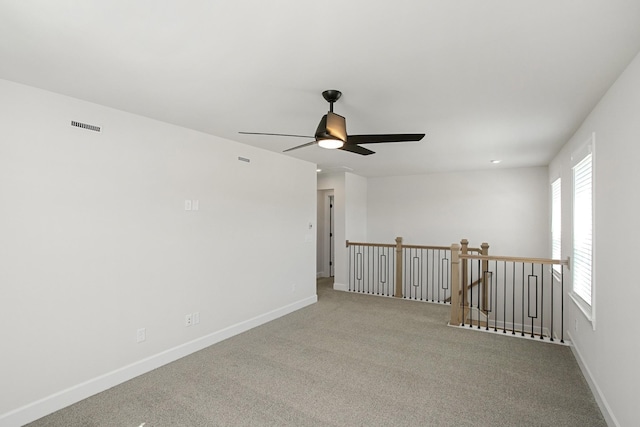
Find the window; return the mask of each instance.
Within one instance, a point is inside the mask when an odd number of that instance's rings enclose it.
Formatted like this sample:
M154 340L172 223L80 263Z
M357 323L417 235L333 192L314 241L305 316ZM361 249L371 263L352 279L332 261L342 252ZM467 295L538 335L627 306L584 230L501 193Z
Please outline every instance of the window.
M592 272L593 262L593 161L592 144L590 142L583 151L583 156L579 156L573 168L573 295L578 305L591 321L593 314L593 277Z
M557 178L551 185L551 192L552 196L551 205L551 225L552 259L561 259L561 183L561 178ZM559 276L561 273L562 266L553 264L553 272Z

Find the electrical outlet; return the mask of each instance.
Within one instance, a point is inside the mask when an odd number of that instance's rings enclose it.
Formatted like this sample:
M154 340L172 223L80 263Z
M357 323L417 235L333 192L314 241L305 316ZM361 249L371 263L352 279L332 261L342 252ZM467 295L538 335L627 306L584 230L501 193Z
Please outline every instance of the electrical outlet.
M189 314L185 315L185 326L189 327L190 326L193 324L193 318L192 314Z
M193 315L193 324L196 325L200 323L200 316L199 312L194 312Z
M296 291L296 284L292 284L292 290L291 288L292 292L294 292Z
M185 211L191 211L192 209L192 201L190 200L185 200L184 203L184 207Z
M137 341L138 343L142 342L146 340L146 328L141 328L137 330Z

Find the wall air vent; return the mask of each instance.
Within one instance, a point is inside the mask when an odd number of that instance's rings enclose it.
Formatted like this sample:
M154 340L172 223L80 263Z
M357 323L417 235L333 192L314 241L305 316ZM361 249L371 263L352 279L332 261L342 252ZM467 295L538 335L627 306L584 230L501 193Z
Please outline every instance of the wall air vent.
M83 123L75 121L71 121L71 125L77 127L93 131L100 132L101 130L102 129L98 126Z

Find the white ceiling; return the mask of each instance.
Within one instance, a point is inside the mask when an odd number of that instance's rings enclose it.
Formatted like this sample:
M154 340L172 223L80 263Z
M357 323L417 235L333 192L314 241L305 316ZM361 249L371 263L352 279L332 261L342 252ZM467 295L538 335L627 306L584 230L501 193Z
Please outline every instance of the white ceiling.
M286 154L317 163L326 170L346 167L363 176L399 175L489 168L491 159L502 159L501 168L546 165L640 49L640 0L398 0L390 1L352 0L174 0L118 0L100 1L0 0L0 77L279 152L309 140L296 138L239 135L238 130L311 135L328 107L320 93L327 88L344 92L334 111L346 117L349 134L386 133L427 133L422 142L368 145L377 154L366 156L312 146Z

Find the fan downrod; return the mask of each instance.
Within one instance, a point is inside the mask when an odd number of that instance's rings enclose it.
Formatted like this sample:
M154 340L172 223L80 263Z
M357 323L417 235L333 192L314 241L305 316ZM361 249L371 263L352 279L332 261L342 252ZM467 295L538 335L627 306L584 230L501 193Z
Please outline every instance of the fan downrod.
M322 92L322 94L325 100L330 103L330 112L333 112L333 103L337 101L341 96L342 94L340 91L336 90L326 90Z

